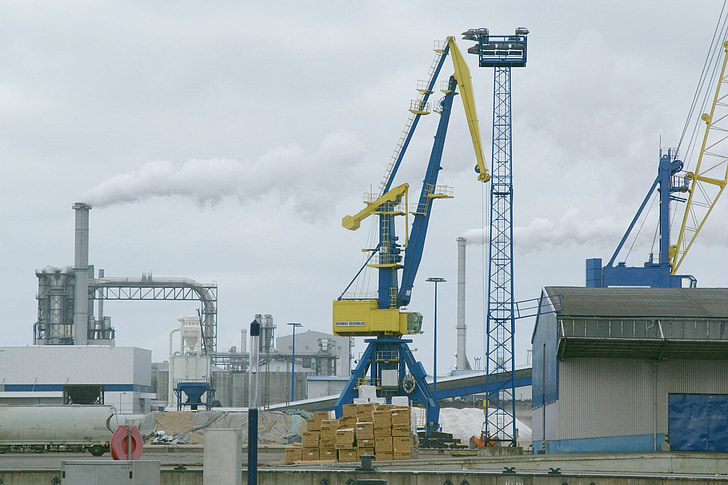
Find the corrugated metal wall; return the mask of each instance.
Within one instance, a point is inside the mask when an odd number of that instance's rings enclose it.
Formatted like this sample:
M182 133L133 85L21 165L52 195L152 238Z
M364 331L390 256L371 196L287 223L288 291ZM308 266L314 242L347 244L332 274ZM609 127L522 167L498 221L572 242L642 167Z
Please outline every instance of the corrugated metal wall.
M728 394L728 361L720 360L673 360L662 363L660 367L667 367L669 379L664 384L663 393L695 393L718 394Z
M652 433L652 401L653 392L651 364L644 361L616 359L568 359L560 363L559 421L560 425L556 439L588 438L595 437Z
M554 313L540 313L537 318L532 341L532 404L535 408L545 403L551 403L558 399L559 362L556 356L557 352L557 320Z
M561 361L559 367L559 402L558 433L550 439L574 439L613 436L624 436L667 432L667 393L680 393L728 394L728 361L704 360L674 360L657 363L638 359L596 359L580 358Z

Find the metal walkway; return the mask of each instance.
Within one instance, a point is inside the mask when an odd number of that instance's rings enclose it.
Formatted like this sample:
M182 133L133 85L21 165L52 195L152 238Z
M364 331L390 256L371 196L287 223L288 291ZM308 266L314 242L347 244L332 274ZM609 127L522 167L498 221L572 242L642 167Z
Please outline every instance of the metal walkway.
M463 397L475 394L485 393L485 372L481 371L463 375L438 378L436 399ZM332 410L339 396L336 395L272 405L267 409L295 409L309 411L317 411ZM514 376L516 388L531 386L532 380L532 367L516 370ZM492 392L502 387L502 381L510 378L510 373L492 374L488 380L488 391Z

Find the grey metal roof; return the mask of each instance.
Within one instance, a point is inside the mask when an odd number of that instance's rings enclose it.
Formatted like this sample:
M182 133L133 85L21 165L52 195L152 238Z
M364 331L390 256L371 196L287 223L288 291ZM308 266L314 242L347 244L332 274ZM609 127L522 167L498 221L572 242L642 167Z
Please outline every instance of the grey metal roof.
M580 357L627 357L660 360L669 358L706 359L728 359L728 289L706 288L678 288L662 289L640 288L606 288L546 287L545 291L553 301L561 301L561 311L556 314L558 322L558 355L560 359Z
M703 319L728 319L728 288L595 288L552 286L544 288L550 297L562 296L560 317L564 316L665 318L669 317Z

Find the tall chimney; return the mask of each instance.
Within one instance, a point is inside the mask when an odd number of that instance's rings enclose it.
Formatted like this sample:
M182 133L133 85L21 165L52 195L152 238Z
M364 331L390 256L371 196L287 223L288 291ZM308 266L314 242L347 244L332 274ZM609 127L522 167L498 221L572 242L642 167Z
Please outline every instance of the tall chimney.
M73 332L75 345L88 345L89 299L89 267L88 263L89 243L89 213L91 206L85 203L77 202L72 207L75 211L75 257L73 270L75 279L74 292L74 317Z
M457 297L457 315L456 328L457 336L456 359L456 370L472 370L468 361L466 353L466 335L465 312L465 273L466 239L462 237L456 238L458 250Z

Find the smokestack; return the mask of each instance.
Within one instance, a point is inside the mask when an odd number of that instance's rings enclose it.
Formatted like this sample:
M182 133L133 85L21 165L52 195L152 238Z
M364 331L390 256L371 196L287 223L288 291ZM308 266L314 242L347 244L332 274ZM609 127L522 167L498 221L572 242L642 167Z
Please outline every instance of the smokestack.
M74 292L74 317L73 332L75 345L88 345L89 299L89 267L88 263L89 241L89 213L91 206L85 203L77 202L72 207L75 211L75 257L73 270L75 279Z
M97 316L98 314L97 319L99 322L103 322L104 318L103 302L103 298L102 296L98 298ZM104 269L99 269L98 272L98 278L100 279L104 278L105 274L105 273Z
M457 336L456 359L456 370L472 370L468 361L466 353L466 335L465 312L465 267L466 245L466 239L462 237L456 238L458 250L457 297L457 317L456 328Z

